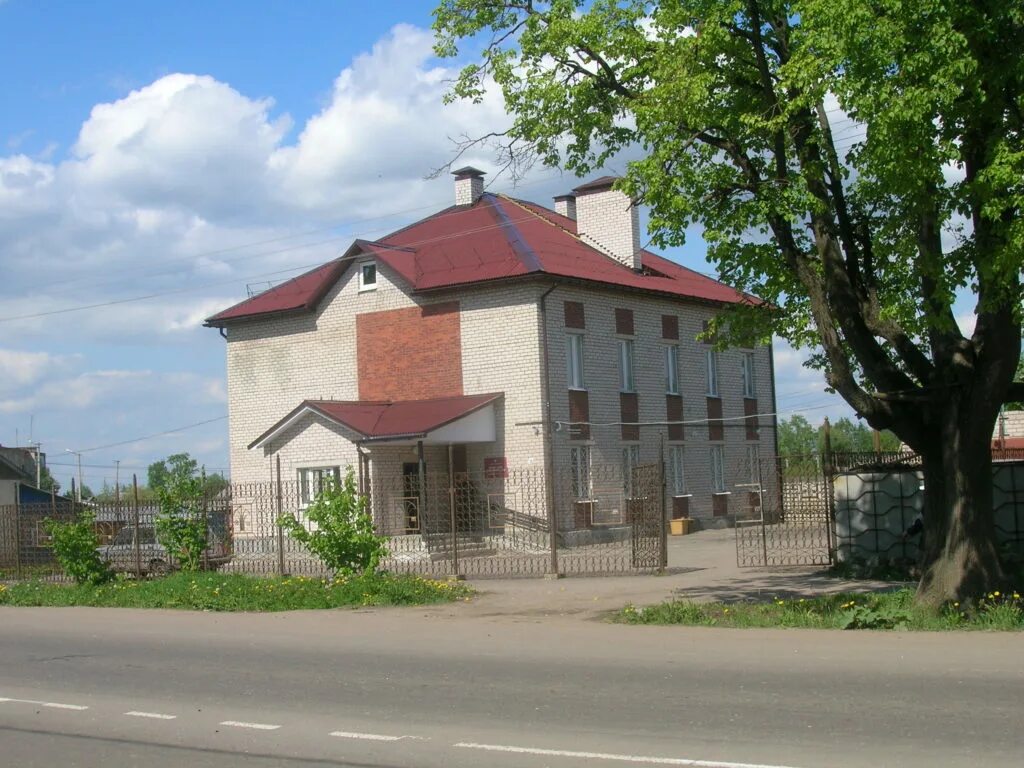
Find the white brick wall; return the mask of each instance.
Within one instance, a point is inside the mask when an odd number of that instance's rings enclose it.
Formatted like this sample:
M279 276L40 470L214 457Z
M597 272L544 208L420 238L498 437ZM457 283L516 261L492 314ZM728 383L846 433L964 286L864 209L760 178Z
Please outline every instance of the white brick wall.
M358 400L355 321L356 314L416 306L384 265L379 265L377 291L358 293L354 270L350 270L326 297L318 314L240 323L228 328L227 357L232 481L241 483L269 481L273 475L271 451L248 450L246 446L305 399ZM666 420L661 315L676 314L679 319L679 371L685 421L706 419L704 345L695 341L704 321L714 316L712 306L620 292L559 286L547 298L552 410L554 420L569 421L563 301L582 301L586 312L585 370L592 423L618 423L620 414L615 308L633 309L635 328L635 369L641 423ZM464 393L505 392L504 405L498 409L498 443L467 447L469 469L479 472L486 456L506 456L509 467L544 467L542 360L538 298L548 285L523 284L465 291L460 294L463 380ZM284 478L293 481L300 466L356 465L356 449L338 429L319 419L307 420L279 440ZM719 385L723 403L727 483L734 492L746 455L742 391L739 349L719 353ZM706 425L685 427L685 464L691 516L711 517L710 452ZM592 428L592 463L620 465L623 445L618 426ZM771 373L767 347L756 350L759 412L771 412ZM641 462L657 462L665 427L641 427ZM375 471L401 471L404 449L371 447ZM570 442L565 430L552 436L553 458L557 467L567 467ZM763 426L758 444L762 461L774 456L774 430ZM447 457L437 448L428 455L431 471L447 471ZM733 512L746 501L737 491L729 504ZM429 298L430 302L452 301L450 292Z
M593 192L580 193L576 199L577 230L581 239L593 245L632 269L640 269L640 233L639 210L623 192L609 189Z
M455 205L470 205L477 201L483 193L484 189L484 181L482 177L478 176L468 176L455 179Z
M559 287L549 297L549 340L551 359L552 416L556 420L569 421L563 301L583 302L586 316L584 372L592 424L620 422L618 350L614 309L632 309L634 314L635 377L641 423L666 421L664 351L661 315L674 313L679 319L679 376L685 422L707 419L705 345L695 339L703 329L703 322L714 316L714 309L704 305L618 292ZM746 506L745 489L736 488L736 483L749 481L743 475L747 445L743 405L740 349L718 352L719 390L723 405L726 484L731 493L730 514ZM690 516L711 518L710 444L706 424L684 427L686 491L691 494ZM592 427L590 444L593 464L621 464L623 445L620 426ZM772 412L772 383L769 350L766 346L755 350L758 412ZM641 463L658 462L663 434L667 438L667 426L644 426L640 428ZM762 462L775 456L774 418L761 418L760 440L756 441ZM567 465L571 441L565 429L553 435L555 464Z
M1008 438L1015 438L1024 437L1024 411L1019 410L1015 411L1008 410L1001 413L997 420L993 433L993 438L996 439L1002 436Z

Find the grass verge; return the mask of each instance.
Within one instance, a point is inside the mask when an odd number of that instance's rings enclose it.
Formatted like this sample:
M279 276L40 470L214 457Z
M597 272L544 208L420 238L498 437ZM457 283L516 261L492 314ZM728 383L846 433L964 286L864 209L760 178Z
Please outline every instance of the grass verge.
M466 598L473 593L471 588L459 582L432 580L417 576L383 574L326 580L299 576L265 578L241 575L213 573L176 573L160 579L138 581L121 579L99 586L54 584L35 581L0 586L0 605L27 606L79 606L263 612L347 607L421 605L448 602Z
M898 629L922 631L977 630L1024 631L1024 600L1019 593L993 593L969 607L953 602L935 613L913 605L914 592L910 589L899 589L890 592L863 594L841 594L803 599L774 599L769 602L747 603L698 603L687 601L672 601L645 607L627 606L612 617L617 623L758 628L873 629L887 630Z

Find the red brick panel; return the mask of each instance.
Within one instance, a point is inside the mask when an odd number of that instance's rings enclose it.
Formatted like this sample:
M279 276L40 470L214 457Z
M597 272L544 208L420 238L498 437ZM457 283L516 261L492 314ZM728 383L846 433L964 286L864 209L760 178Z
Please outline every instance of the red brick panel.
M757 412L758 414L758 400L751 398L744 398L744 409L746 429L746 440L759 440Z
M670 422L679 422L683 421L683 403L681 395L666 395L666 420ZM684 428L682 424L670 424L668 427L668 440L680 441L684 439Z
M570 422L577 424L583 423L579 426L570 426L569 431L569 440L590 440L589 407L588 392L579 390L569 390L569 400Z
M426 399L440 397L461 396L463 392L461 357L460 315L458 301L433 305L362 314L356 316L358 382L360 399L385 401Z
M717 517L728 515L729 507L728 501L730 497L726 494L714 494L712 497L713 515Z
M583 302L565 301L564 304L565 326L568 328L581 329L585 329L585 314Z
M686 497L672 497L672 519L689 518L689 503L690 499Z
M632 310L615 308L615 318L616 334L630 336L634 335L634 315Z
M662 338L668 340L679 340L679 320L677 315L662 315Z
M720 398L714 397L707 397L707 404L709 440L716 441L720 441L724 440L724 425L722 419L722 402Z
M620 393L620 421L623 422L621 426L621 439L628 441L640 441L639 415L638 396L636 393Z

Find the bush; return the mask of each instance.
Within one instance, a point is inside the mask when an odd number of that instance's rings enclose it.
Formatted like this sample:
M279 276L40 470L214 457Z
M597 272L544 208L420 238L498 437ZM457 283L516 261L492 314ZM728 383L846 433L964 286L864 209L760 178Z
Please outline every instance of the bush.
M387 553L384 538L375 534L371 518L367 512L367 498L357 492L353 470L349 467L340 485L331 478L325 479L321 492L306 510L306 518L315 526L311 531L290 513L281 517L278 523L291 537L298 541L319 558L321 562L336 574L348 575L374 573L380 561Z
M64 523L48 519L44 520L44 527L51 538L53 552L64 573L79 584L99 584L109 581L112 577L112 573L98 552L99 542L94 525L94 518L91 513L83 512L77 521Z
M157 491L160 513L154 521L157 538L168 554L176 560L182 570L192 572L200 570L203 554L207 546L207 525L203 511L205 471L197 477L190 466L170 471Z

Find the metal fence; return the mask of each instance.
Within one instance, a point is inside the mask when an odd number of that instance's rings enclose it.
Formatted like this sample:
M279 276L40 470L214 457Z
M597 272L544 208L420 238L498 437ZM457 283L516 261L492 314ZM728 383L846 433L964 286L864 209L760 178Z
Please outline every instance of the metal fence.
M572 476L569 471L556 471L549 484L543 469L532 468L473 473L413 473L374 471L365 479L364 493L376 532L385 537L387 554L381 566L388 571L436 576L497 577L648 572L664 568L667 553L663 477L660 465L641 465L626 474L617 466L591 467L587 477ZM260 575L288 574L330 576L323 564L278 523L287 514L309 530L316 530L306 511L319 489L288 481L231 485L204 501L202 513L207 522L208 545L202 560L204 566L227 572ZM75 504L68 502L0 508L0 578L61 578L44 520L74 520L85 510L93 517L103 556L118 570L141 576L175 568L177 564L161 544L156 524L158 508L129 499L119 504Z
M738 566L770 567L808 565L829 565L839 560L880 558L913 561L918 556L917 541L904 539L902 535L921 511L923 504L921 457L911 452L863 452L779 457L759 462L759 483L751 486L760 491L760 503L737 511L735 534ZM997 450L993 452L993 498L996 533L1000 544L1024 554L1024 450Z

